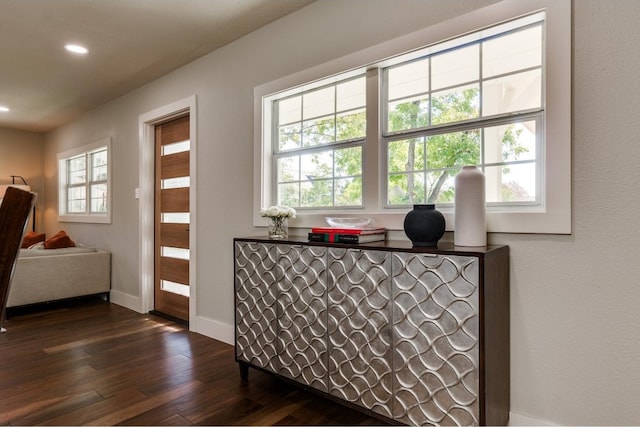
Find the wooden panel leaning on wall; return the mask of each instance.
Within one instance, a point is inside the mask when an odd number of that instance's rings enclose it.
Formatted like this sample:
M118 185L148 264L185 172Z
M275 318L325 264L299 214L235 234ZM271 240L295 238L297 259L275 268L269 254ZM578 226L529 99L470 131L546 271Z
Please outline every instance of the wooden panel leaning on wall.
M8 187L0 207L0 332L4 332L3 323L4 325L6 304L8 299L11 281L28 218L35 202L36 194L13 187Z

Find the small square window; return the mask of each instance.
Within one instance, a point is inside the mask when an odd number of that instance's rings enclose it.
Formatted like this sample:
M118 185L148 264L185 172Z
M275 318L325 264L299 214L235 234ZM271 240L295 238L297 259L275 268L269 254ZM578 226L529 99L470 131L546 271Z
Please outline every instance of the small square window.
M106 139L96 143L58 154L59 192L59 221L76 222L88 222L107 223L111 221L111 214L110 203L111 199L110 182L110 140Z

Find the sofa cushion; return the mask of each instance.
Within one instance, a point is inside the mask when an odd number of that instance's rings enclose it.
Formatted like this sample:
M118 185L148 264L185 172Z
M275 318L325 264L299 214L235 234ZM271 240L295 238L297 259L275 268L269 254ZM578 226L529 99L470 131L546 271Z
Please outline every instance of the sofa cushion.
M34 248L22 249L19 254L19 258L34 257L53 256L66 255L81 254L88 253L97 252L96 248L84 246L78 246L74 247L44 250L44 247L38 247Z
M33 245L45 241L46 237L45 233L28 232L24 235L22 243L21 248L28 248Z
M71 247L76 247L75 242L69 237L65 231L61 230L53 236L48 239L44 240L44 249L55 249Z

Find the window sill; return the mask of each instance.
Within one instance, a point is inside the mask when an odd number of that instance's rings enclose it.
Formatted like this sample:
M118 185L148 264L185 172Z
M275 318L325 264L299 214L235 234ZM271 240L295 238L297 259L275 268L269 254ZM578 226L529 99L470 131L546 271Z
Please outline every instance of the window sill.
M58 222L65 222L88 223L100 223L111 224L111 214L99 215L71 215L65 214L67 215L58 215Z
M498 233L562 234L571 234L571 225L570 216L565 212L554 212L542 209L538 211L493 211L488 209L486 214L487 220L487 232ZM289 228L309 228L327 225L325 217L330 216L352 216L372 218L372 226L383 227L391 231L404 229L404 219L408 211L398 212L370 212L354 211L350 212L344 211L339 212L329 211L320 213L298 213L297 217L289 220ZM446 223L446 231L454 231L454 213L452 208L437 209L443 213ZM267 226L267 220L255 213L253 222L256 227Z

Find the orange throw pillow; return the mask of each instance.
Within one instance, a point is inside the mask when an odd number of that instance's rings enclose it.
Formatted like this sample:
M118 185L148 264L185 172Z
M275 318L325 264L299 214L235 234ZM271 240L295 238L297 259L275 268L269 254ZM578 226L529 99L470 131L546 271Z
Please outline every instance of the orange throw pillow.
M40 242L44 242L45 240L45 233L37 233L32 231L25 234L22 243L21 248L28 248L33 245Z
M66 233L66 232L61 230L53 236L48 239L44 240L44 249L54 249L70 247L75 247L75 244Z

